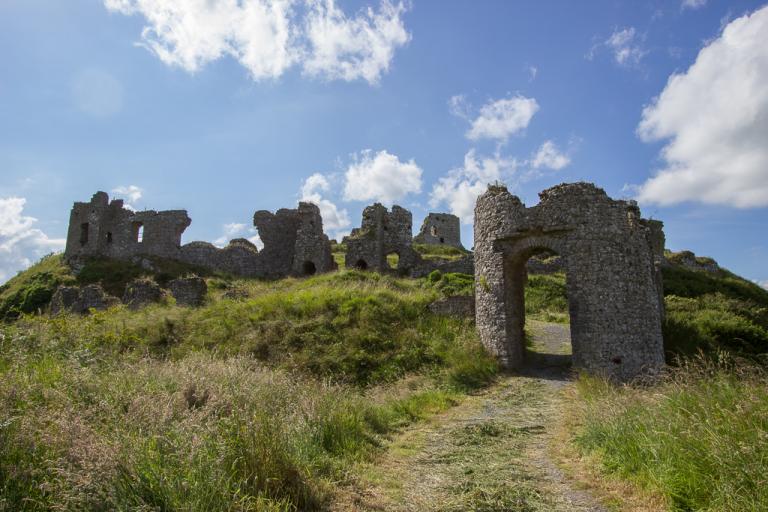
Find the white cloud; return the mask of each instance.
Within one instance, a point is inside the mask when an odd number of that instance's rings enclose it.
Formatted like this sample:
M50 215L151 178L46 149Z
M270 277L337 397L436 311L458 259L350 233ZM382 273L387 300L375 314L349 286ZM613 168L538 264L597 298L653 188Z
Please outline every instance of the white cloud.
M540 147L534 156L531 163L532 167L535 169L547 168L553 170L559 170L570 164L570 157L559 150L553 141L547 139Z
M225 247L232 239L239 238L245 238L255 245L259 249L263 248L263 244L260 239L257 231L255 227L249 226L243 223L227 223L222 226L222 236L213 241L213 244L219 247Z
M530 66L528 67L529 77L529 81L531 81L531 82L535 80L538 74L538 68L535 66Z
M465 95L454 95L448 100L449 112L453 115L462 119L469 120L471 115L470 113L471 109L469 104L466 99Z
M333 202L328 199L323 197L323 193L328 192L331 188L328 179L323 174L315 173L306 179L302 185L301 192L301 201L310 202L316 204L319 208L323 223L324 230L328 232L335 232L334 236L338 237L340 232L344 232L350 226L351 222L348 213L346 209L340 209Z
M635 27L629 27L621 30L616 29L604 43L613 53L615 61L620 65L626 66L633 65L637 65L647 52L638 40L639 39Z
M413 160L401 162L397 156L391 154L384 150L374 153L370 150L364 150L359 155L355 155L353 163L349 166L345 174L344 200L368 201L373 200L389 205L411 193L420 193L422 182L421 178L422 170Z
M388 71L396 49L409 41L410 37L404 26L401 16L406 9L402 3L395 5L386 0L381 3L378 13L369 7L352 19L348 17L336 7L333 0L310 0L311 9L306 21L306 34L310 48L309 53L303 64L306 74L332 79L351 81L362 78L370 83L377 83L382 73Z
M466 153L463 166L450 171L435 183L430 194L430 207L435 208L441 205L445 205L466 224L471 224L474 216L474 208L477 197L487 190L487 185L511 176L518 167L518 163L515 159L505 158L497 153L492 157L478 158L474 149Z
M694 64L684 73L671 75L661 94L643 112L637 132L643 141L667 140L661 154L666 166L641 186L638 197L640 201L669 205L687 201L730 205L743 208L768 206L768 62L768 6L730 22L720 36L701 50Z
M764 280L755 280L754 282L763 288L767 290L768 290L768 279Z
M396 49L406 44L410 37L401 18L406 9L402 3L393 4L388 0L382 0L378 10L368 7L351 18L338 8L333 0L102 0L108 10L126 15L142 15L146 20L141 44L166 64L180 67L190 72L196 72L208 63L226 56L233 57L249 71L254 80L278 78L294 65L301 65L306 74L328 79L356 80L360 78L374 84L388 70Z
M470 140L487 139L506 140L511 136L525 129L530 122L533 116L538 111L539 106L535 99L518 95L511 98L492 101L483 106L478 117L473 121L470 129L466 135Z
M98 118L108 117L122 110L123 100L123 88L120 82L107 72L94 69L86 69L78 73L72 81L71 86L72 98L77 108L88 115Z
M112 193L121 196L129 201L129 202L134 203L142 197L143 193L143 189L135 185L122 186L122 185L112 189Z
M683 0L681 6L683 10L687 8L692 9L697 9L702 7L706 5L707 0Z
M48 253L63 250L65 243L65 239L51 239L41 230L33 227L38 220L22 214L27 199L18 197L9 197L0 199L0 283L4 282L11 277L18 271L28 267L38 259Z

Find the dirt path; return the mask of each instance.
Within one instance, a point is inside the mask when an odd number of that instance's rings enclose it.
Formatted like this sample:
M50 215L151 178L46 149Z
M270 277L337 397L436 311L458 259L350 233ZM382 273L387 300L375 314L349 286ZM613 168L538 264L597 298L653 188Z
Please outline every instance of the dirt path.
M468 398L459 405L427 422L406 430L393 441L386 454L374 464L362 466L353 489L338 501L333 510L390 511L504 511L527 512L550 511L605 511L588 493L575 488L550 459L547 449L562 401L559 391L569 380L570 343L567 325L532 322L528 328L533 334L535 352L522 375L505 377L485 392Z

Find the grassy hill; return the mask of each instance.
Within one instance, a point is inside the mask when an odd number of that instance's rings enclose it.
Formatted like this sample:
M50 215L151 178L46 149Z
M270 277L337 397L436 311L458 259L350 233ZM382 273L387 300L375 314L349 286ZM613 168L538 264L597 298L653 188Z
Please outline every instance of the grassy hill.
M209 295L203 308L179 308L170 300L133 312L122 305L83 317L41 315L58 284L98 283L118 297L129 280L148 276L163 284L174 277L202 270L163 261L151 261L152 269L106 260L89 261L76 277L58 255L48 256L0 288L0 430L0 510L303 510L322 509L354 463L375 460L395 431L453 406L470 393L493 382L498 368L480 345L471 321L432 315L426 305L442 296L473 293L473 276L436 272L417 280L353 271L268 282L208 274ZM768 346L768 292L724 270L709 274L674 265L664 270L667 311L664 333L669 358L679 367L655 386L616 386L584 375L571 403L569 431L574 449L593 458L599 470L662 496L670 510L756 510L767 504L759 482L768 450L768 380L759 366ZM525 292L528 318L568 322L565 275L531 275ZM700 351L715 356L692 363L690 357ZM750 357L751 366L732 357Z
M0 327L0 510L88 509L231 510L302 510L322 507L334 482L342 479L349 464L375 455L390 431L454 404L468 391L488 384L497 372L495 362L482 351L470 322L432 315L426 308L441 292L425 281L398 279L373 273L341 272L302 280L288 279L272 282L209 277L209 301L196 310L163 303L133 312L122 306L83 317L25 314L23 297L38 296L38 308L57 284L76 280L54 255L13 279L2 292L2 301L18 320ZM128 265L116 270L96 261L79 280L101 280L116 293L121 283L144 271Z

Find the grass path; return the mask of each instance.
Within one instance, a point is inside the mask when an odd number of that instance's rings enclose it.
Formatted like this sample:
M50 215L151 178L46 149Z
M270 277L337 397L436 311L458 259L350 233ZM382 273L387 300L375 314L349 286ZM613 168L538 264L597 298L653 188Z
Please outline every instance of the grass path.
M563 399L559 391L568 383L569 340L568 325L534 322L528 325L534 336L534 352L528 369L521 375L503 377L492 387L479 394L471 396L447 412L406 430L393 440L386 453L374 463L359 466L355 472L354 484L344 490L332 509L340 511L503 511L526 512L551 511L605 511L589 494L574 487L550 459L548 449Z

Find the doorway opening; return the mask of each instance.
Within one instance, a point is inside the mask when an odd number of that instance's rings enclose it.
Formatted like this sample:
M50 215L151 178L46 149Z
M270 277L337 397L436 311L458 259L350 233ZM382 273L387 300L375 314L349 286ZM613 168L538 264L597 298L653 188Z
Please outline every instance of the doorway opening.
M302 272L304 276L310 276L315 274L317 270L315 265L314 262L310 261L305 261L302 266Z
M526 367L535 372L544 372L553 377L566 376L571 368L574 349L571 339L570 330L571 313L568 298L566 273L560 257L556 252L546 247L533 247L515 257L510 257L506 264L508 316L513 325L511 342L519 345L518 350L522 351Z

